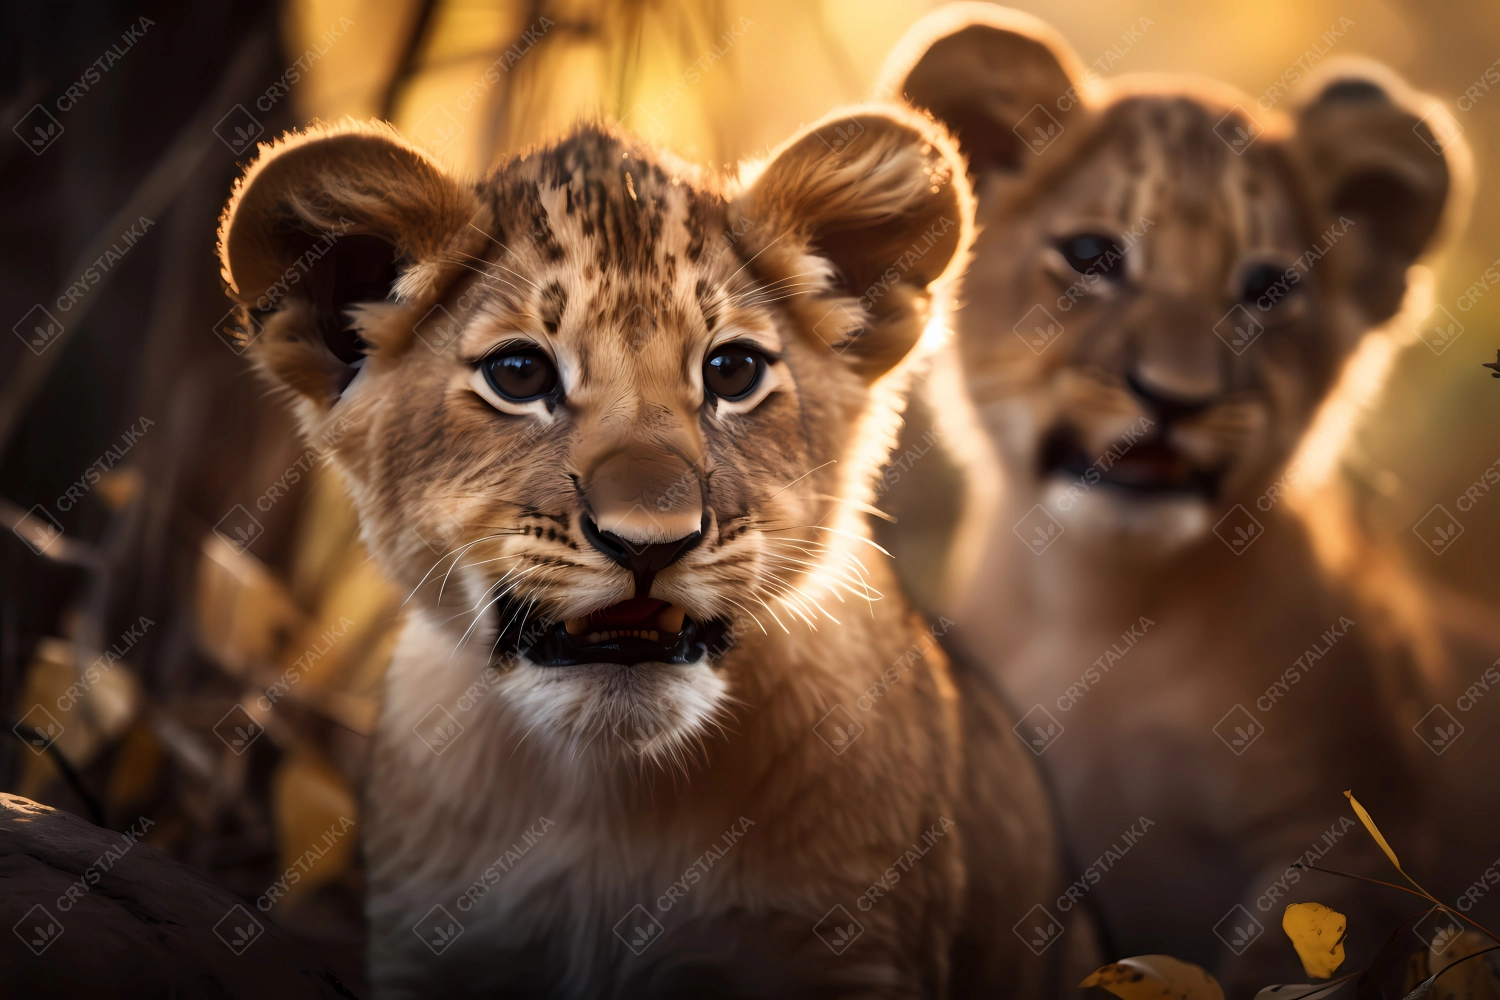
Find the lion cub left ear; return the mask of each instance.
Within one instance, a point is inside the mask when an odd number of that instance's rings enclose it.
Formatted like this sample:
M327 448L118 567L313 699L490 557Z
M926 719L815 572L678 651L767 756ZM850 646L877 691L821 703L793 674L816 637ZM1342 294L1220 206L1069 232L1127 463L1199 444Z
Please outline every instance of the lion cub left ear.
M458 253L469 236L484 238L468 226L478 208L472 193L386 125L350 122L288 135L264 148L235 188L221 219L218 250L230 296L245 310L251 357L272 377L321 409L330 405L354 374L356 364L372 349L397 352L410 340L387 331L383 342L370 342L378 334L356 328L353 316L361 306L393 300L418 306L435 297L459 270Z
M903 359L922 336L933 294L959 272L972 233L972 197L957 148L941 125L905 109L893 106L856 109L806 129L776 152L741 201L745 217L769 222L753 231L772 237L749 247L755 273L771 287L811 289L785 300L806 331L846 360L871 381Z
M1354 304L1372 324L1386 320L1400 308L1406 288L1406 270L1460 224L1468 209L1472 168L1469 153L1456 125L1438 100L1414 92L1395 73L1368 59L1333 60L1304 90L1296 110L1296 129L1286 145L1323 229L1335 222L1341 230L1329 258Z

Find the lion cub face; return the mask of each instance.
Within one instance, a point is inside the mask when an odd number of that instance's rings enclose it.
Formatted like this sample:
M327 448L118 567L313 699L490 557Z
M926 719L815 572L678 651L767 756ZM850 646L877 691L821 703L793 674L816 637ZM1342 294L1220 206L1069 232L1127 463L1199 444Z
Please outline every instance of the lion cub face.
M600 127L581 127L561 142L506 163L483 182L465 188L389 132L366 127L299 136L263 151L227 209L221 241L226 277L266 331L251 347L261 368L291 390L310 436L338 428L333 452L354 496L370 548L444 634L453 653L474 646L502 673L499 696L557 749L619 751L621 725L645 734L648 753L671 754L713 722L733 694L734 676L717 661L746 629L778 629L816 618L831 591L861 593L857 565L815 527L829 520L842 482L838 465L867 402L867 385L916 343L925 320L928 287L959 253L968 198L956 155L930 123L909 115L872 112L794 138L745 189L734 189ZM916 241L927 252L878 303L859 299L873 274L881 273ZM276 282L330 229L338 235L303 280L278 299Z
M1359 336L1396 312L1404 293L1406 269L1433 239L1449 198L1452 149L1437 154L1417 97L1377 66L1343 67L1311 86L1290 114L1257 111L1252 100L1200 82L1161 76L1088 86L1077 60L1048 28L1011 13L965 7L929 21L892 60L891 86L950 125L968 155L979 201L980 234L955 323L961 366L972 397L1023 507L1038 502L1089 541L1140 542L1146 551L1169 552L1202 538L1237 503L1252 505L1286 463Z

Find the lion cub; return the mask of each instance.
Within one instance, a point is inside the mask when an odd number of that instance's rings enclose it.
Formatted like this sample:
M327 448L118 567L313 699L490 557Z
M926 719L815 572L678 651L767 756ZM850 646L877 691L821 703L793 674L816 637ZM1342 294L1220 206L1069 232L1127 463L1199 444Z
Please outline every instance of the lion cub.
M1040 788L991 698L957 698L946 662L862 534L856 515L892 432L894 389L875 383L919 341L934 298L946 295L970 234L970 197L960 161L940 127L901 109L866 108L801 132L742 182L723 182L602 126L580 126L564 139L507 161L480 182L461 182L384 126L348 124L289 136L261 150L226 207L220 236L223 273L244 315L252 360L287 393L309 437L339 425L331 460L348 484L371 552L413 597L389 673L367 795L371 975L380 996L946 996L950 982L1033 991L1041 965L1011 930L1053 877L1051 836ZM995 745L966 757L964 740Z
M902 455L943 445L967 477L964 513L935 613L952 617L954 647L1002 683L1059 798L1073 884L1048 902L1055 913L1093 907L1119 955L1166 951L1218 971L1235 986L1257 988L1303 975L1277 928L1286 903L1310 897L1337 906L1356 883L1292 869L1298 860L1389 876L1340 793L1355 788L1414 862L1428 833L1423 765L1434 759L1409 730L1430 704L1416 699L1421 674L1396 617L1370 599L1385 582L1356 551L1331 573L1312 525L1286 498L1287 486L1319 462L1289 462L1352 353L1402 306L1408 269L1463 212L1466 157L1439 105L1368 62L1329 64L1282 108L1200 80L1159 75L1094 80L1055 32L1035 19L985 3L949 6L918 25L888 64L889 87L949 125L970 161L979 230L951 345L937 362ZM958 490L943 494L940 458L893 469L894 550L908 580L934 575L922 519L958 521ZM1350 969L1380 941L1378 906L1406 914L1400 895L1379 890L1373 900L1351 901Z

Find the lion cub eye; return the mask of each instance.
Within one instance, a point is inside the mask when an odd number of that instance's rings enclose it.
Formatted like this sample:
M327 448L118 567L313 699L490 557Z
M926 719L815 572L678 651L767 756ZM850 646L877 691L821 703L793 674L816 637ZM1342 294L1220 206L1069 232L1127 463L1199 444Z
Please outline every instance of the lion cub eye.
M537 399L552 393L558 385L557 369L549 357L538 348L520 348L503 352L481 360L479 366L486 382L501 397L512 402L524 402Z
M1119 266L1123 261L1123 252L1112 237L1095 233L1083 233L1060 241L1056 245L1068 265L1081 274L1092 274L1104 276L1113 281L1123 281L1125 277L1124 268Z
M761 352L741 345L730 344L718 348L706 359L703 369L703 378L706 389L713 395L730 402L741 400L752 394L763 379L767 366L767 359Z
M1286 296L1295 287L1295 283L1285 279L1290 269L1282 269L1266 264L1254 267L1245 277L1242 295L1243 301L1259 303L1262 309L1267 309Z

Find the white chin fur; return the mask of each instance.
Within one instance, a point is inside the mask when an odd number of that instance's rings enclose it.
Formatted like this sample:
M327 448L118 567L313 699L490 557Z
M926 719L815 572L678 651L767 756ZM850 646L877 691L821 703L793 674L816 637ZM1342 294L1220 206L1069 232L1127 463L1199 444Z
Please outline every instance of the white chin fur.
M729 699L727 682L705 662L692 665L641 664L636 666L592 665L565 667L539 667L523 662L504 676L500 695L523 728L537 744L574 759L583 752L607 760L638 760L669 766L684 764L707 730L717 726Z
M1076 543L1087 546L1126 546L1160 556L1168 556L1201 540L1212 529L1213 509L1204 498L1187 494L1149 495L1096 484L1083 493L1069 492L1078 485L1075 479L1049 477L1042 483L1042 503L1073 537Z

